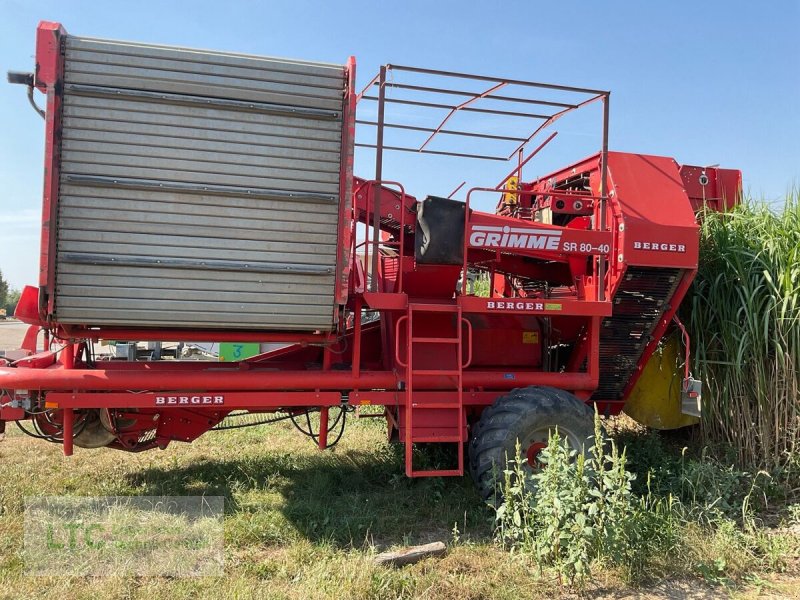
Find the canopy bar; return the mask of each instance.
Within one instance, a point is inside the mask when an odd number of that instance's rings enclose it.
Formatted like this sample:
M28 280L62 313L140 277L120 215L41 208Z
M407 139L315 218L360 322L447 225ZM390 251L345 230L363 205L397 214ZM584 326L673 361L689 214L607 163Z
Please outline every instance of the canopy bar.
M531 118L547 120L553 115L548 115L490 109L484 109L469 107L464 107L459 110L463 112L470 112ZM392 98L384 98L382 102L389 103L409 105L432 108L438 108L452 110L456 109L458 105L442 104ZM365 95L360 98L364 100L380 101L380 97Z
M428 92L440 94L444 94L464 96L474 96L476 92L414 85L390 82L385 86L397 89ZM535 99L507 96L501 96L493 94L488 97L492 100L514 102L573 109L578 107L578 104L573 104ZM377 77L369 86L375 86L379 85Z
M522 137L506 136L453 130L441 129L438 134L456 135L505 141L526 142L527 138ZM384 123L383 126L387 128L392 128L415 131L428 132L428 133L437 131L433 128L416 126L393 123ZM374 121L360 120L356 120L357 124L374 126L378 126L378 122Z
M509 84L522 86L556 90L602 96L608 95L610 92L604 90L600 90L529 81L502 78L456 72L437 70L399 65L387 64L386 66L387 70L403 71L416 73L450 77Z

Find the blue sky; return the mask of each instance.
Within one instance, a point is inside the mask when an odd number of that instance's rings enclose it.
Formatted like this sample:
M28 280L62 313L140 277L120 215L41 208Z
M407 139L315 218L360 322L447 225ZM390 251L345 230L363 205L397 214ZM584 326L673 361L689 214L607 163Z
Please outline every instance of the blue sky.
M350 54L357 56L359 81L363 86L383 63L406 64L611 90L611 149L673 156L679 163L714 164L743 169L745 187L756 197L775 201L800 180L800 54L797 43L800 15L799 1L688 1L462 2L405 0L401 2L228 1L22 1L0 0L0 68L33 70L34 30L39 19L61 21L72 34L344 63ZM0 269L14 287L37 282L41 191L43 124L28 105L23 88L1 83L0 94ZM495 185L512 166L397 154L386 158L384 177L401 180L413 194L447 194L464 180L470 185ZM558 137L527 171L527 179L580 158L598 148L597 114L588 113L557 124ZM356 174L372 176L372 155L367 149L356 154ZM456 123L493 131L491 123ZM419 124L422 117L407 112L398 116ZM365 106L361 118L369 118L370 107Z

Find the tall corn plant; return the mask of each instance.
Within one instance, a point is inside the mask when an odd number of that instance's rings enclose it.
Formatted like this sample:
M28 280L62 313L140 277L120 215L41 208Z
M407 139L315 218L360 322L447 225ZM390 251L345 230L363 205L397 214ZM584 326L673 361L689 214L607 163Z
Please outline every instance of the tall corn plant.
M782 211L774 211L762 203L747 202L726 213L706 212L702 215L700 263L690 302L684 305L693 343L693 369L705 380L703 429L708 441L730 445L743 466L777 467L797 449L800 441L800 195L796 190L788 196Z

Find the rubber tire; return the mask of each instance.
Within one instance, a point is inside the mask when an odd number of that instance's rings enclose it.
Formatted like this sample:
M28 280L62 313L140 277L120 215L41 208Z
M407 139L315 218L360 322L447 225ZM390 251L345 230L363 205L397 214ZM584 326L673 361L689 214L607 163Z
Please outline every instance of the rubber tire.
M468 448L469 472L483 500L489 501L496 496L495 476L506 468L506 457L514 457L518 438L522 443L531 433L545 428L552 429L557 427L562 436L568 436L574 445L578 443L585 455L593 445L594 431L594 410L585 403L566 391L544 386L532 386L513 390L508 394L497 399L492 405L485 409L472 431Z

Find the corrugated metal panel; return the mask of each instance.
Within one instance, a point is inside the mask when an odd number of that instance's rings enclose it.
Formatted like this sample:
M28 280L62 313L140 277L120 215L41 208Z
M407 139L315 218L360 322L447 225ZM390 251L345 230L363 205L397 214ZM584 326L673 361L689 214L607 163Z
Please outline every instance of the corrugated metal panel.
M68 324L238 329L331 330L334 312L334 281L337 258L344 66L70 37L66 49L56 282L56 320Z

